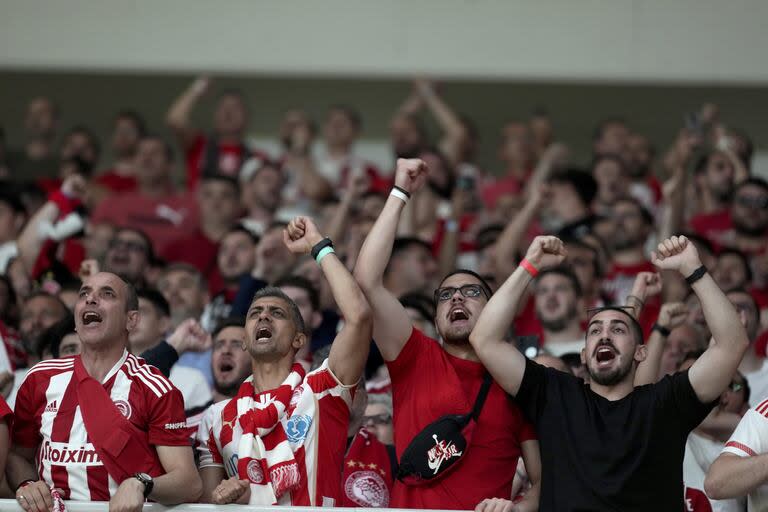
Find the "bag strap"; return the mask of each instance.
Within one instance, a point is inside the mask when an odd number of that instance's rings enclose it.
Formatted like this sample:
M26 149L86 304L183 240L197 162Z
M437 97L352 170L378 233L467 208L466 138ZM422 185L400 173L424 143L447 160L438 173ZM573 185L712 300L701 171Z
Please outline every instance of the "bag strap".
M471 412L471 417L477 422L491 386L492 382L492 378L490 374L486 371L483 382L476 398L475 403Z

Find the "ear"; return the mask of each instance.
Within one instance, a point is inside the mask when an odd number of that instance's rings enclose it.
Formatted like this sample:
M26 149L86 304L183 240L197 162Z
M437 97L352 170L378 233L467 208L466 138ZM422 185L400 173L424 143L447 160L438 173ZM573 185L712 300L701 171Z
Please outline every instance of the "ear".
M160 322L160 328L163 333L168 333L171 328L171 321L170 317L166 316L162 316Z
M126 329L129 333L134 331L138 323L139 319L139 311L129 311L127 314Z
M582 365L586 365L587 364L586 351L586 347L580 351L580 361Z
M26 215L22 214L17 214L15 217L14 224L14 228L16 233L20 233L20 232L26 221Z
M305 345L307 341L307 337L304 333L298 332L297 332L292 342L291 346L298 351L299 350Z
M323 318L321 313L316 311L312 314L311 318L310 325L313 330L318 328L322 322Z
M640 363L644 361L647 357L647 346L644 344L637 344L639 345L635 348L634 359L635 362Z

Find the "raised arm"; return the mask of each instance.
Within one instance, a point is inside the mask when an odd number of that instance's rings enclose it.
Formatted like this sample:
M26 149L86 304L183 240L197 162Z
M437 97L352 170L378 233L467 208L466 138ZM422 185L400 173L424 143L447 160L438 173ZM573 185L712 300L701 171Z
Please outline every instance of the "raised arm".
M412 332L411 320L406 311L395 296L383 286L383 276L390 258L401 214L406 202L390 194L383 209L363 244L354 269L354 276L368 300L373 312L373 337L384 359L390 361L396 359ZM398 159L395 175L395 185L413 195L426 182L427 168L421 159Z
M666 303L662 305L656 323L646 344L647 350L647 357L639 364L635 374L634 385L638 386L655 383L659 378L662 358L667 337L667 333L684 322L687 317L688 310L684 303L678 302Z
M514 271L515 267L516 254L532 221L538 214L544 198L548 193L548 189L545 185L536 189L532 189L520 211L507 224L497 240L494 255L499 280L504 280Z
M191 123L190 116L192 111L206 93L210 90L211 78L203 76L198 78L184 91L176 98L167 112L165 121L168 126L174 133L182 147L186 149L190 146L193 141L197 131Z
M692 288L699 299L706 322L711 332L714 341L706 351L693 365L689 371L690 382L700 401L706 403L716 399L730 382L749 344L746 332L734 307L709 274L705 273L692 283ZM674 236L658 244L658 251L652 254L652 262L661 270L677 270L687 279L702 266L696 247L683 236Z
M372 330L372 314L366 299L353 277L338 257L332 252L324 255L320 252L320 265L327 280L344 321L344 327L337 335L332 345L329 357L329 367L343 385L352 385L357 383L361 376L367 359L370 346ZM307 217L296 217L290 222L283 235L287 247L296 254L307 254L323 239L313 221Z
M518 304L532 278L531 273L521 265L510 276L491 298L485 306L470 336L470 341L482 363L502 388L512 395L517 395L525 370L525 358L514 345L507 342L506 337L510 325L518 308ZM534 239L526 253L525 260L536 269L559 265L566 256L563 244L558 238L551 236L539 236Z
M423 79L418 79L414 81L414 88L418 95L421 99L437 122L442 132L443 136L440 142L440 149L449 159L455 165L459 163L460 153L461 146L467 136L467 132L459 117L446 101L437 93L434 83L429 80Z

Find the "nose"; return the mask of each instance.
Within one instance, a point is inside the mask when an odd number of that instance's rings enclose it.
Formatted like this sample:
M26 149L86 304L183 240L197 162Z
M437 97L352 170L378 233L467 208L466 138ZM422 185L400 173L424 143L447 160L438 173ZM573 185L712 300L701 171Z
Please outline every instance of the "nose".
M464 297L461 293L459 289L455 290L452 296L451 297L451 303L461 303L464 301Z

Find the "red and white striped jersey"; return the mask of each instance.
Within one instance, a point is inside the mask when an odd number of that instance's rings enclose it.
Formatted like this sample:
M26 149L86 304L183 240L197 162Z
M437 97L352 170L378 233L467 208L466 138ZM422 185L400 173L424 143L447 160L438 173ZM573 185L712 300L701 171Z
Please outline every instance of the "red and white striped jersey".
M309 418L305 409L297 408L287 414L282 423L299 469L301 482L298 488L283 495L278 501L278 505L317 506L334 503L341 507L341 481L352 397L351 386L342 385L328 367L326 360L321 367L306 375L303 382L294 392L291 404L302 401L310 394L314 397L313 415ZM243 433L238 423L236 409L232 407L226 408L232 399L213 404L206 412L199 427L196 444L200 457L199 467L224 467L227 477L237 476L238 472L238 445Z
M742 457L751 457L768 453L768 399L764 399L755 409L749 409L742 419L721 453L730 453ZM759 487L748 495L748 511L763 511L768 507L768 484Z
M77 385L73 375L76 356L41 362L29 370L18 392L16 403L13 442L25 447L39 447L37 455L38 472L41 480L62 490L63 499L82 501L108 501L120 485L108 473L88 436L78 403ZM102 383L117 409L136 427L147 434L150 446L181 446L189 444L185 423L184 405L182 395L159 370L127 352L108 373Z

